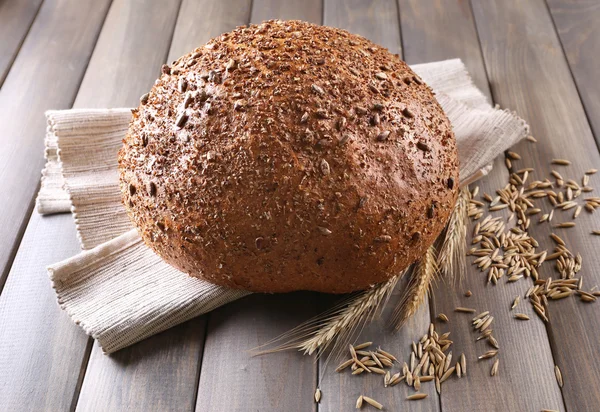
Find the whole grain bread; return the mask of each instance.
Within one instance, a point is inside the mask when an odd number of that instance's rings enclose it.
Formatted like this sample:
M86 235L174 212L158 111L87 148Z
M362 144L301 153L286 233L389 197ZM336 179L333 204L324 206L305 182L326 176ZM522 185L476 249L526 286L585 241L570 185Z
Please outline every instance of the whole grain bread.
M444 228L458 193L458 164L455 140L450 124L429 87L397 56L361 37L342 30L297 21L270 21L241 28L218 37L161 69L163 73L135 111L119 159L121 189L126 210L146 243L168 263L189 274L220 285L258 292L282 292L301 290L342 293L360 290L389 278L419 258Z

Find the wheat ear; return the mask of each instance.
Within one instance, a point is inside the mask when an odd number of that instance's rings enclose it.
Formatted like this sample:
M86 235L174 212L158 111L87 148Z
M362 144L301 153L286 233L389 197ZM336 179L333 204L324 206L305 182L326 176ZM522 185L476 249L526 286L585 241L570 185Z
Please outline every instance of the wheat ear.
M455 280L457 272L459 281L463 278L466 268L466 237L468 212L468 208L471 195L467 187L464 187L460 190L459 195L446 229L444 239L438 257L438 267L444 276L451 281Z
M413 316L424 301L429 289L429 287L438 270L436 258L436 254L434 246L430 246L421 260L416 263L409 282L405 290L392 315L391 321L395 330L399 330L406 322L409 318Z
M259 355L293 349L299 350L305 354L311 355L315 352L319 357L326 349L332 347L330 357L336 358L348 345L352 341L356 339L366 324L380 315L397 283L406 271L404 271L387 281L373 286L365 291L357 293L325 312L311 319L288 332L252 350L254 355Z

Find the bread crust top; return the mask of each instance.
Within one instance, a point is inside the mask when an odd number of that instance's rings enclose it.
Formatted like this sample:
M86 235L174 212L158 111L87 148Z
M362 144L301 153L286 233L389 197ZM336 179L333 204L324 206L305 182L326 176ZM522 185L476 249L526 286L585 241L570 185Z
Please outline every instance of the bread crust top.
M284 292L303 289L340 294L364 289L394 275L422 256L445 226L458 194L458 159L452 127L429 87L397 56L362 37L337 29L296 21L268 21L261 24L238 28L214 39L162 69L160 77L135 111L119 157L120 183L126 210L146 243L168 263L189 274L223 286L259 292Z

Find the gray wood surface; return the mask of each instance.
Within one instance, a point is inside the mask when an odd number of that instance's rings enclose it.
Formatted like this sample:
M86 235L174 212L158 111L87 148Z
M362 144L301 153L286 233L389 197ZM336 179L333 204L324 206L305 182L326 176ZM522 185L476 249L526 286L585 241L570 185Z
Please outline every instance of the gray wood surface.
M352 376L349 368L341 373L334 372L340 361L330 360L330 364L326 367L327 358L323 356L319 361L319 386L322 391L322 398L319 411L328 412L353 410L359 396L364 395L372 398L384 405L386 411L441 411L439 397L435 389L434 382L422 383L421 392L428 394L427 398L418 402L405 400L407 396L416 393L414 389L408 387L404 381L393 387L385 388L383 384L383 376L375 373ZM408 280L407 276L400 281L381 317L366 326L356 343L367 341L373 341L373 350L380 346L385 350L397 357L400 362L391 369L391 375L402 371L402 362L410 363L411 343L421 338L428 330L430 322L429 306L426 301L416 313L398 333L390 330L389 320L394 309L396 303L400 298ZM351 355L346 351L344 361ZM368 410L368 406L363 407Z
M288 412L317 410L313 400L317 377L317 366L312 358L303 356L298 352L292 351L253 357L248 351L291 329L312 316L316 314L316 295L312 293L296 293L273 295L255 294L227 305L208 314L208 326L196 405L196 412L211 411L219 412L272 411L284 411Z
M196 400L196 386L205 332L203 319L199 318L175 327L109 356L102 354L98 346L94 345L87 367L76 410L81 411L192 411Z
M208 314L208 327L198 391L196 411L265 411L269 410L304 411L313 409L312 399L316 385L317 368L313 360L294 352L276 354L252 358L247 351L283 333L316 314L317 304L315 293L282 295L253 295L218 309ZM315 18L319 24L322 16L313 12L316 6L320 9L316 1L305 2L306 8L298 8L299 3L293 1L271 2L254 0L251 16L252 22L284 17L308 20Z
M424 333L430 320L441 311L450 316L450 324L436 324L441 331L451 331L455 358L463 351L469 360L468 377L447 381L439 398L432 383L422 384L428 399L410 403L404 398L414 392L404 384L384 390L381 376L353 376L335 373L333 365L291 352L252 358L247 351L308 319L332 301L331 297L309 293L250 296L107 357L58 307L44 267L78 252L72 216L29 217L41 167L45 109L55 108L133 106L151 86L161 66L235 26L273 18L301 19L349 29L403 55L409 64L461 57L478 85L491 100L516 111L529 122L539 143L524 142L513 149L524 157L514 167L535 167L534 178L545 178L553 167L548 160L562 156L575 162L559 172L579 182L584 169L600 167L600 155L592 134L599 136L600 72L596 57L600 51L600 6L593 0L396 0L310 0L305 2L265 0L186 0L170 2L155 0L42 0L0 1L0 153L0 184L7 187L0 222L0 410L78 410L317 411L352 410L359 393L374 397L391 410L540 410L544 408L573 411L596 410L600 400L600 370L593 361L600 348L594 332L600 329L599 304L586 305L574 298L550 303L550 324L545 326L522 300L518 308L533 319L517 323L509 310L513 297L529 288L527 279L513 284L486 285L484 275L470 266L464 283L459 286L438 285L430 302L397 335L387 331L384 317L367 328L361 335L408 361L410 343ZM554 229L582 259L585 287L600 285L600 239L589 234L590 229L600 229L600 215L582 212L573 229ZM495 317L494 333L501 346L499 376L489 377L491 362L475 360L488 346L475 340L469 321L472 316L452 312L457 305L492 311ZM491 175L478 182L481 192L492 193L506 183L508 172L499 158ZM533 224L531 232L543 247L551 248L550 226ZM554 377L553 364L561 366L565 384L561 391ZM312 399L317 384L324 394L318 407ZM572 212L556 213L555 221L570 221ZM559 276L548 264L540 276ZM591 178L590 185L599 188L599 173ZM462 295L467 288L474 293L469 299Z
M290 20L298 19L318 24L322 24L323 8L323 4L324 0L305 0L301 1L287 0L253 0L250 23L259 23L265 20L273 19Z
M0 39L3 39L0 43L0 88L18 52L24 39L29 30L34 19L35 18L43 0L22 0L20 1L6 1L0 2Z
M358 397L364 395L372 398L383 404L387 410L434 411L440 410L439 398L433 382L423 383L421 391L429 395L426 399L416 402L409 401L404 398L416 392L403 382L392 388L384 388L382 375L373 374L351 375L349 369L342 373L334 372L338 362L330 361L332 364L326 367L327 358L323 357L319 360L320 372L319 386L324 394L319 411L331 411L350 410L354 407ZM369 3L358 1L334 1L328 0L325 4L324 24L331 26L338 27L360 34L373 41L386 47L394 53L402 53L402 48L397 5L392 1L386 1ZM411 342L419 340L427 331L430 322L429 305L425 302L411 320L398 332L391 331L389 325L390 316L408 280L407 275L397 287L381 317L365 328L358 341L374 341L374 347L380 346L397 357L401 361L409 362ZM394 366L391 373L401 372L402 363Z
M77 401L81 379L77 380L80 369L87 372L80 399L83 410L106 410L142 408L148 409L162 400L172 407L191 408L194 403L198 368L204 334L204 319L197 319L121 352L114 359L103 355L98 347L94 347L89 367L86 366L89 354L87 337L59 310L45 273L45 265L75 254L78 248L72 217L67 215L42 218L34 213L30 223L32 234L23 240L23 259L16 261L12 273L17 274L28 268L27 262L37 262L39 267L32 274L42 281L27 284L27 278L12 277L4 292L12 303L21 297L21 306L28 312L49 314L44 317L16 317L12 312L0 318L8 323L7 330L12 332L5 339L23 350L13 352L11 359L14 364L29 364L43 372L49 381L63 384L60 391L36 393L33 402L47 402L45 397L66 402ZM132 9L123 1L116 1L112 7L75 103L75 107L110 107L135 105L141 94L150 88L166 57L170 43L170 35L164 38L159 31L150 36L144 31L149 20L172 32L179 5L174 2L169 10L160 2L138 2L139 12ZM64 356L49 356L43 349L48 339L57 342L62 338L73 342ZM24 375L15 399L23 401L18 395L25 395L39 385L34 374ZM37 256L36 245L47 245L43 256ZM38 340L32 340L28 328L40 334ZM68 232L53 230L58 221ZM27 294L45 296L47 299L29 299ZM114 382L121 382L122 391L114 391ZM124 78L131 78L122 88ZM26 321L29 328L20 327ZM64 382L74 377L76 382ZM28 294L21 293L27 287ZM188 396L184 396L186 385ZM62 368L55 367L64 364Z
M467 359L468 373L465 378L450 380L443 388L441 399L442 411L487 410L539 410L550 407L563 410L561 394L553 375L552 355L545 328L538 320L524 324L512 318L513 313L509 311L510 305L517 294L523 295L529 284L505 284L504 279L495 287L486 284L484 274L469 263L464 281L460 286L441 282L434 288L433 309L432 314L434 319L439 313L445 313L450 319L449 324L441 326L450 333L454 343L454 356L464 353ZM490 96L485 69L472 13L468 3L458 1L438 2L434 0L400 0L402 35L406 45L405 56L408 63L440 60L457 56L465 62L476 83L486 95ZM474 342L477 334L473 332L470 321L473 315L453 313L456 306L472 307L481 311L488 310L494 315L494 335L501 345L499 375L495 377L490 376L492 361L477 361L477 357L490 348L485 342ZM492 174L477 183L482 192L494 194L496 189L505 185L509 176L502 158L496 160ZM490 393L503 393L503 402L490 403ZM471 290L474 295L468 299L464 296L465 290ZM468 226L471 234L474 223Z
M600 145L600 90L597 86L600 82L600 26L600 3L596 0L547 0L548 5L572 73L578 88L579 93L598 145Z
M404 46L403 53L405 59L409 64L413 64L459 58L464 62L475 84L485 94L489 101L492 101L486 73L469 2L462 0L452 0L445 2L434 0L398 0L400 12L400 23Z
M212 38L217 36L234 28L248 23L252 0L222 0L218 1L208 0L183 0L172 41L168 61L170 62L202 45Z
M398 8L395 0L381 0L372 2L368 2L361 0L325 0L324 23L329 26L342 28L356 34L362 35L370 40L387 48L393 53L401 54L402 46L400 35Z
M194 404L197 379L203 344L205 319L198 318L109 356L104 355L98 345L94 345L90 356L77 405L77 410L88 411L127 410L191 410ZM166 3L160 0L138 0L134 4L126 0L114 0L75 102L75 107L129 107L138 105L139 96L150 89L168 55L172 36L179 10L179 1ZM148 32L148 25L162 29Z
M0 184L6 192L0 216L0 289L3 284L33 206L32 202L37 189L43 163L43 138L46 127L43 112L50 108L68 108L72 104L106 14L110 0L48 0L43 5L0 91L0 126L2 133L0 144Z
M568 66L545 3L535 0L524 2L507 0L503 1L473 1L473 8L488 75L496 101L515 110L528 121L539 143L522 142L514 150L522 155L523 160L516 162L515 167L535 167L534 178L548 176L552 167L548 161L553 158L571 159L575 164L560 169L561 175L580 181L584 170L600 165L600 157ZM581 388L600 388L600 370L591 361L600 351L600 342L593 331L600 329L600 313L597 305L587 305L574 298L551 303L549 309L550 322L547 326L555 362L561 368L564 379L563 395L567 410L595 410L600 401L600 391ZM591 227L600 227L599 215L585 213L577 219L577 227L569 229L554 229L566 242L570 250L581 253L583 260L582 273L588 288L600 283L599 239L590 235ZM530 231L543 247L553 247L548 237L550 226L533 224ZM554 222L571 221L571 212L556 213ZM549 266L544 266L540 276L544 277L559 275ZM590 186L598 186L598 175L591 180ZM551 374L552 371L544 369L539 374ZM554 408L559 406L547 405L543 407Z
M29 223L0 300L0 409L8 411L58 411L71 410L75 405L77 392L82 380L89 351L87 337L58 306L55 293L51 286L46 269L47 264L65 259L79 252L77 241L62 243L66 238L75 240L76 234L73 219L69 214L56 215L46 219L35 213Z
M108 14L75 100L74 107L85 108L138 107L139 97L150 89L159 75L161 66L166 62L181 0L165 2L160 0L113 0Z

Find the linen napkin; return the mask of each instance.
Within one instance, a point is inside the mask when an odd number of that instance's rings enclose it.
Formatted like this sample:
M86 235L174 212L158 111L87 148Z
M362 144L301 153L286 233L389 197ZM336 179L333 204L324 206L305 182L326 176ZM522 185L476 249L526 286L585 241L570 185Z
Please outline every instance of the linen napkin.
M72 211L83 252L69 259L49 266L48 271L60 305L85 332L97 340L105 353L111 353L251 293L246 291L227 289L187 275L166 264L146 246L129 220L121 203L118 183L117 156L131 116L131 108L120 109L47 111L48 127L45 141L47 163L42 173L42 184L37 200L37 209L40 215ZM411 66L434 90L437 98L452 123L458 145L461 184L468 184L489 172L494 158L526 136L528 132L528 125L512 112L492 107L473 83L463 63L457 59Z

